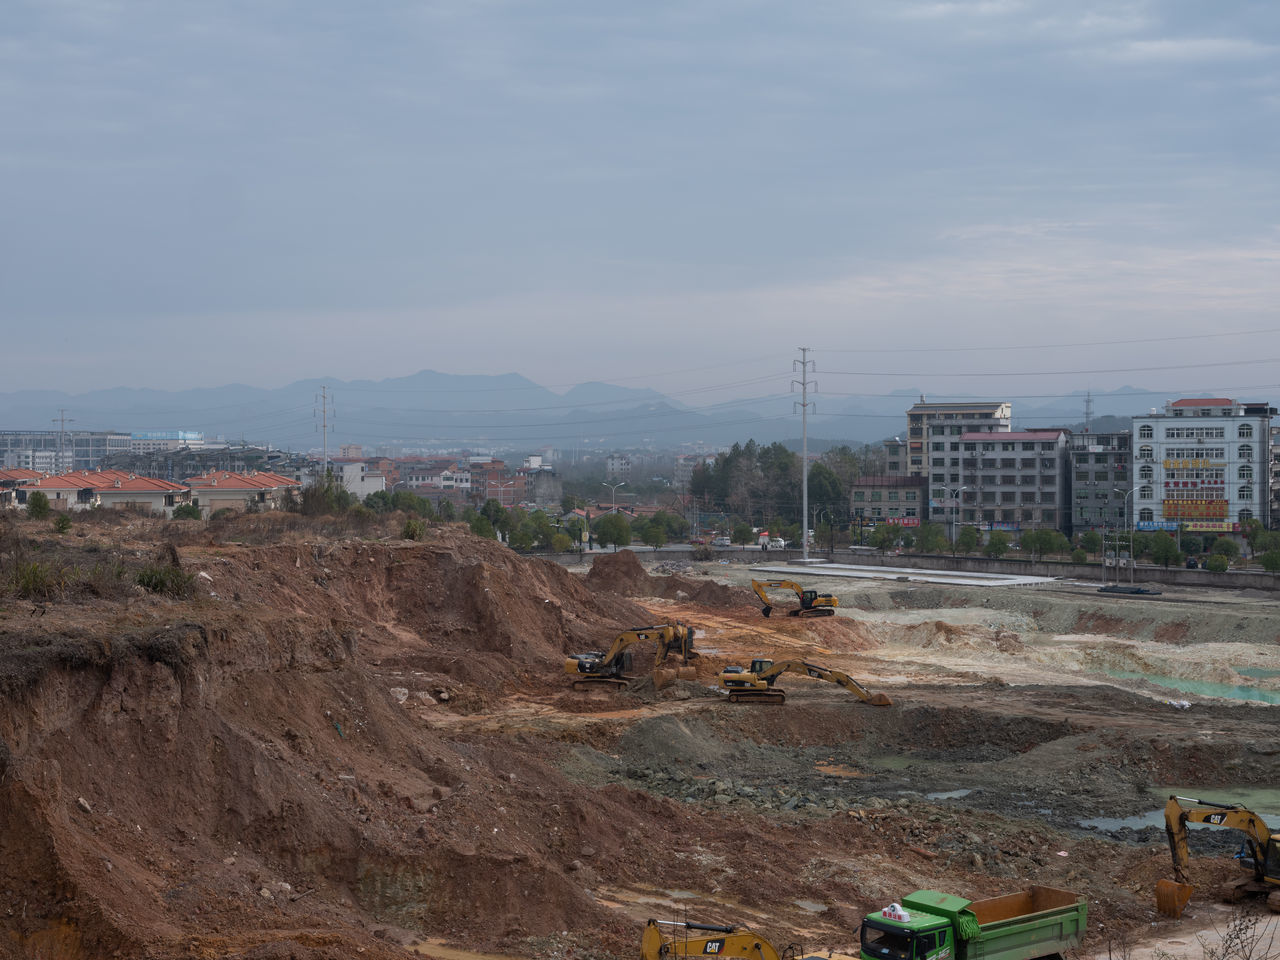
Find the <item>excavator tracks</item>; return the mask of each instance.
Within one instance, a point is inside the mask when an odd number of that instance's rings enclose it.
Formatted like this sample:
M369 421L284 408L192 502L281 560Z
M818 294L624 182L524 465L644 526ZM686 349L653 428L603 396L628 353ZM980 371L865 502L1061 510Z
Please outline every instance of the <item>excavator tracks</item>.
M730 703L779 704L785 703L786 697L785 691L775 689L767 691L748 691L732 692L727 696Z

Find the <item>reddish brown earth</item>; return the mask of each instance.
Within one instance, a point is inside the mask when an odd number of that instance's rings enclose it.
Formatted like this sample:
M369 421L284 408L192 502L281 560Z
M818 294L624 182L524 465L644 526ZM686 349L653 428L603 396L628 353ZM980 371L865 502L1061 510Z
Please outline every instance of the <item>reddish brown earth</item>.
M650 577L629 551L598 559L587 576L471 536L459 527L433 527L424 543L353 538L306 540L306 530L257 546L142 522L97 530L78 548L133 568L175 541L180 569L196 577L191 598L72 587L40 603L5 595L0 613L0 957L392 957L429 940L523 956L633 956L645 915L752 923L777 941L852 950L860 914L920 885L985 896L1034 880L1088 892L1095 945L1154 921L1150 891L1169 861L1158 836L1119 838L1077 828L1076 817L1137 810L1139 785L1183 778L1275 782L1274 711L1220 705L1188 714L1108 687L1015 688L970 677L963 686L929 673L878 685L877 631L853 619L763 621L752 593L691 574ZM650 682L610 696L572 693L561 668L566 653L606 647L620 629L678 618L699 628L698 680L655 692ZM720 669L761 652L820 659L892 694L893 708L868 707L837 688L797 678L783 707L729 707L707 689ZM45 532L26 525L0 542L6 583L17 562L62 548L41 545ZM912 628L920 650L961 641L956 626L941 621ZM1192 863L1204 883L1230 874L1231 861L1207 854ZM1018 654L1018 636L993 628L979 638L1004 653ZM965 788L964 806L925 794Z

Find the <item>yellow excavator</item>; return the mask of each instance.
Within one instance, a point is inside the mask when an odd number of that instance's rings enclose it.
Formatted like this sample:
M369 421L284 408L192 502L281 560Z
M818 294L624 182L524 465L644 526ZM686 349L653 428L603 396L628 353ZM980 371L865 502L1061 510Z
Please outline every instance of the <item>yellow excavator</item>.
M1189 856L1187 823L1201 823L1235 829L1246 834L1247 857L1240 857L1243 866L1252 871L1252 876L1232 883L1223 891L1225 899L1235 903L1249 895L1265 895L1270 910L1280 913L1280 834L1272 834L1261 817L1238 804L1220 803L1174 795L1170 797L1165 807L1165 826L1172 856L1175 880L1162 879L1156 883L1157 908L1162 913L1176 918L1180 916L1195 889L1188 881Z
M641 960L674 960L687 957L725 957L743 960L796 960L800 953L799 945L791 944L779 952L768 939L744 927L739 927L657 920L649 919L642 937Z
M799 600L800 607L786 611L790 617L823 617L834 616L839 603L838 598L830 594L820 594L815 590L806 590L799 584L790 580L759 580L751 579L752 588L763 604L762 613L766 618L770 616L773 610L766 591L770 589L788 589L793 591Z
M676 655L686 663L696 656L693 650L695 631L693 627L678 622L630 629L618 634L609 650L570 655L565 661L564 672L574 678L572 686L576 691L605 687L620 689L628 684L627 674L632 670L633 660L629 648L640 642L653 640L656 645L654 666L655 670Z
M872 693L855 679L842 672L802 660L788 660L776 662L763 658L752 659L749 670L738 666L727 667L719 676L719 687L728 693L729 702L766 703L782 704L786 698L785 691L774 686L776 680L785 673L795 673L837 684L852 692L863 701L876 706L892 706L892 700L883 693Z

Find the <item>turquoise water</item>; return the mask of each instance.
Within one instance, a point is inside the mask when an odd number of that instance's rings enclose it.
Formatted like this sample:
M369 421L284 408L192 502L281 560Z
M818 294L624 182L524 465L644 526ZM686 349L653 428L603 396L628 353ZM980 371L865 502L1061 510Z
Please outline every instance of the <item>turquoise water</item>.
M1269 704L1280 704L1280 691L1265 689L1244 685L1235 685L1148 674L1132 671L1106 670L1105 674L1117 679L1144 680L1172 690L1195 695L1250 701L1258 701Z
M1236 667L1236 672L1241 675L1255 679L1267 679L1280 677L1280 670L1252 667Z

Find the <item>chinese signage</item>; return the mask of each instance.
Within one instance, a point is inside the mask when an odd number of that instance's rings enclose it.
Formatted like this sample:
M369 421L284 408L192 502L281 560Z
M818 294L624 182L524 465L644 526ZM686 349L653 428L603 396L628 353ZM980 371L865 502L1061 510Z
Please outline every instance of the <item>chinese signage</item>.
M1157 530L1174 531L1178 530L1179 526L1178 522L1164 521L1136 521L1135 528L1140 531L1155 531Z
M1198 520L1203 519L1225 519L1228 515L1228 500L1163 500L1163 516L1170 519Z
M914 527L920 525L920 519L913 517L888 517L885 522L895 525L906 527Z
M1195 532L1239 532L1240 524L1227 520L1203 520L1187 522L1185 526L1188 531Z
M1226 466L1225 462L1221 461L1214 461L1207 459L1165 459L1163 462L1164 469L1168 470L1175 469L1191 469L1222 468Z

